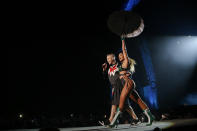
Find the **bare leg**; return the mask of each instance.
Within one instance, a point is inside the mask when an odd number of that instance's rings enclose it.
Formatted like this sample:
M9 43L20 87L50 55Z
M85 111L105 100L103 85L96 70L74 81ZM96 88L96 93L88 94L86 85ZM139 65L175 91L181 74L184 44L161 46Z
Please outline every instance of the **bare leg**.
M123 88L120 96L119 111L117 111L117 112L110 124L111 127L115 126L119 117L122 112L123 112L126 98L127 98L128 94L130 94L130 92L133 87L133 81L129 80L128 77L124 77L125 81L125 83L124 88Z
M112 105L111 107L111 111L109 121L111 122L113 119L115 115L117 108L117 106L116 105Z
M144 112L144 113L147 117L148 118L148 122L147 126L150 125L152 125L152 123L155 118L150 111L148 107L138 94L136 90L133 90L129 96L133 101L137 103Z
M138 118L133 110L131 106L128 106L126 109L126 110L133 119L138 120Z
M124 79L125 79L125 83L124 88L123 88L120 96L120 100L119 107L120 111L123 111L125 103L126 97L127 99L128 93L129 95L133 87L133 81L129 80L126 76Z
M143 111L147 109L148 109L148 107L145 103L141 98L137 92L136 90L133 90L129 96L131 100L132 100L140 106L140 107Z

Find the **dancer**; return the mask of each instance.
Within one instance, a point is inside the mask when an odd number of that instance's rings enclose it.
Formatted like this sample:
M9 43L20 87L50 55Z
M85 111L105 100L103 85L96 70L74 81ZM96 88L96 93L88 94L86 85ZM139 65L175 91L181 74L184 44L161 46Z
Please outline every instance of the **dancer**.
M108 70L108 78L112 86L112 102L111 111L109 119L107 119L104 123L104 125L109 125L112 121L114 117L117 110L120 110L117 107L119 106L120 100L120 95L123 88L123 84L120 79L119 71L119 67L120 65L116 62L114 54L108 54L107 57L107 61L110 66ZM135 125L139 123L139 120L136 115L129 103L127 99L127 102L123 103L125 104L125 109L133 119L132 120L131 125ZM105 63L102 65L103 69L103 73L106 73L107 68L107 64Z
M134 70L135 61L129 58L127 52L124 38L125 37L121 36L122 44L122 51L123 52L119 53L119 59L121 63L119 70L120 79L124 85L124 87L122 90L120 97L119 110L116 114L114 118L110 124L111 127L113 127L115 126L120 115L123 111L125 107L124 108L125 101L128 97L132 100L138 104L143 111L146 116L147 116L148 120L147 126L152 125L152 123L155 118L150 111L148 107L140 97L136 90L135 89L136 86L133 80L128 76L132 76L127 74L129 73L130 74L134 73L135 69Z

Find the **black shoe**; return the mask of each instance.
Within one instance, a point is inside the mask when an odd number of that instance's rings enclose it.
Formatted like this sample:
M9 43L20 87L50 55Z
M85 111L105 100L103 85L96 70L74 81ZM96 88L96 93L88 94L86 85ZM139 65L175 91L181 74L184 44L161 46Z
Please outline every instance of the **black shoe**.
M115 128L113 127L117 128L119 123L119 120L115 120L117 121L112 125L110 124L106 126L109 128Z
M105 126L110 124L110 123L109 119L105 119L107 120L104 120L104 124Z
M148 119L149 117L148 122L146 125L147 126L151 126L154 120L155 120L155 116L149 111L151 110L145 110L144 112L147 117Z
M129 124L132 126L133 126L137 125L141 123L138 118L136 121L136 119L132 119L131 123Z
M110 124L109 127L112 128L116 127L116 129L119 123L119 120L118 120L120 116L122 113L121 111L117 111L117 112Z

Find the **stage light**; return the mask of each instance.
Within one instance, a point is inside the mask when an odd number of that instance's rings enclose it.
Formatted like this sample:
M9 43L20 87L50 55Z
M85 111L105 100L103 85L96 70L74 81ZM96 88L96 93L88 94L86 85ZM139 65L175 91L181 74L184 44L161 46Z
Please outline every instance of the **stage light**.
M22 119L24 117L23 114L19 114L19 118Z
M196 102L196 94L189 95L191 94L190 90L195 91L196 91L195 87L193 85L195 84L190 84L193 80L194 75L195 77L194 72L197 66L197 36L188 35L186 36L164 36L153 38L146 42L150 42L151 53L153 60L157 76L157 79L161 82L159 83L158 83L160 87L158 91L160 101L162 101L162 106L166 105L171 106L175 106L181 104L180 102L183 98L183 97L187 96L187 98L183 101L187 104L195 104ZM174 95L170 97L166 97L166 94L172 95L173 94ZM147 97L151 97L148 94ZM168 84L166 83L171 82Z
M131 11L135 5L136 6L140 1L141 0L129 0L125 3L124 8L124 10L127 11Z
M197 64L197 37L195 36L181 36L177 37L169 37L167 41L168 43L167 49L166 51L166 55L175 63L180 66L187 66L191 67ZM175 43L177 44L172 44Z
M197 93L192 93L190 94L189 94L186 96L185 97L181 102L181 104L185 104L185 103L189 105L197 105Z
M141 43L140 49L141 55L144 65L147 77L147 78L149 85L146 85L143 89L144 96L146 100L147 100L150 107L156 109L160 108L158 107L157 96L157 88L155 74L152 62L152 60L149 48L148 47L146 42L144 41L142 45Z
M73 118L74 116L73 112L71 115L70 113L70 117Z

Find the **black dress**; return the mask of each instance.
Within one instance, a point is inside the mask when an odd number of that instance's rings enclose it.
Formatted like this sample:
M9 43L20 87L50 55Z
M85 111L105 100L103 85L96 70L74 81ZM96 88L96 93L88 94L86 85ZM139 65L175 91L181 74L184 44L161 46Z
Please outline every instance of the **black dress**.
M122 89L123 89L123 85L119 77L120 76L119 73L119 67L118 62L117 64L111 65L109 69L108 70L108 77L110 82L113 89L112 98L112 105L119 105L120 97Z

